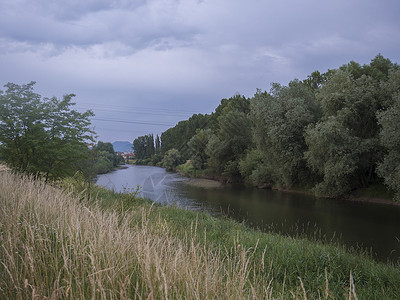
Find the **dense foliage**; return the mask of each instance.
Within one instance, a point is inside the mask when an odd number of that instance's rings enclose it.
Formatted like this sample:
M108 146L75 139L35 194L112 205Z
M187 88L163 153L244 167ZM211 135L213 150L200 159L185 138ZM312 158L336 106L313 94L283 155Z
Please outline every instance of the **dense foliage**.
M154 134L149 134L144 136L140 136L133 141L133 146L135 154L135 158L136 164L141 165L156 165L160 163L162 159L161 152L161 142L158 134L154 140Z
M135 153L135 157L138 159L142 159L149 158L155 154L155 151L154 138L153 134L148 134L150 135L140 136L133 141L133 145Z
M209 120L209 115L195 114L187 120L179 122L175 127L171 128L161 134L161 151L163 155L169 150L173 149L173 148L177 149L184 154L186 159L189 154L187 143L190 139L195 134L197 129L206 128L208 124Z
M177 149L171 149L170 148L164 156L164 157L162 161L162 165L169 171L173 170L179 165L183 163L184 161L180 153Z
M378 114L379 123L382 127L380 134L382 144L387 150L383 160L378 164L378 174L384 178L386 184L396 192L396 199L400 202L400 129L400 94L396 94L393 106L389 109Z
M9 83L5 85L6 91L0 91L0 155L10 167L16 170L47 179L53 179L71 175L79 169L81 162L87 158L89 151L85 141L91 140L90 118L93 114L90 110L82 113L70 108L75 104L71 102L74 94L65 95L62 100L55 98L43 98L32 90L35 82L31 82L25 85L20 85Z
M193 167L199 170L205 169L209 175L223 177L229 181L244 181L257 186L276 186L288 188L307 188L322 196L337 197L359 188L365 188L373 184L385 183L388 188L400 194L400 141L399 137L400 111L400 66L378 54L368 65L361 65L353 61L338 68L322 74L316 70L303 81L293 80L286 86L274 83L269 92L260 90L250 99L237 95L228 99L223 99L212 115L195 115L163 133L161 137L163 153L173 148L179 150L184 159L190 159Z
M114 151L113 145L110 143L105 143L100 141L92 148L94 158L94 162L93 167L95 174L102 174L107 173L111 171L124 161L123 160L122 156L117 155Z

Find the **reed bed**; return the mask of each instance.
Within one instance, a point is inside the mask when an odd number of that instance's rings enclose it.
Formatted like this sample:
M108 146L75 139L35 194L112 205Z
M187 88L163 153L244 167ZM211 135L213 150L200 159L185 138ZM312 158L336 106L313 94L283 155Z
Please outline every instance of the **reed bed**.
M357 299L357 287L354 273L346 271L345 285L338 290L332 291L330 279L335 279L327 265L317 269L325 271L295 274L281 263L272 249L258 239L243 244L242 233L237 233L234 238L224 243L213 232L207 233L202 218L212 218L207 216L200 217L172 208L167 213L152 205L138 205L122 209L118 203L106 209L100 206L101 202L84 198L32 179L6 171L0 173L0 299L7 299L301 299L336 299L337 294L344 299ZM282 247L291 248L291 241L280 236ZM383 289L382 296L394 297L398 291L387 291ZM383 266L393 272L387 276L398 276L395 266ZM318 276L322 277L312 285L307 277ZM185 215L181 224L175 220L180 213ZM220 242L213 242L217 238Z

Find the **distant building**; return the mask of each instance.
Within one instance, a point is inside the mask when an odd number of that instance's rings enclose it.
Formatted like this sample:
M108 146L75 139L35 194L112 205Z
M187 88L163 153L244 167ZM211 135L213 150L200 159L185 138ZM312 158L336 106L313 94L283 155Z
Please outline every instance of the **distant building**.
M126 160L133 159L135 158L135 154L132 152L116 152L117 155L121 156Z

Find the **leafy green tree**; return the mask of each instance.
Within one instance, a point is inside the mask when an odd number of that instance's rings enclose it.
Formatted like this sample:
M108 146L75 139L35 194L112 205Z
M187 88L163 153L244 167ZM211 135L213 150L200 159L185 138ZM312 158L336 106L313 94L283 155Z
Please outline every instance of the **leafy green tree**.
M187 144L190 139L195 135L198 129L204 129L208 128L212 116L199 114L193 114L189 119L184 121L180 121L177 125L169 129L162 133L161 137L162 153L165 154L169 150L174 148L179 150L182 155L185 159L189 159L191 155L191 151L189 149Z
M380 135L382 145L387 149L387 153L384 157L383 161L379 163L377 171L380 176L384 178L385 183L388 187L396 192L396 200L400 202L400 95L398 92L394 98L394 103L392 107L386 111L379 112L378 117L379 123L382 128Z
M246 156L242 159L240 160L239 165L239 170L244 180L248 183L252 183L251 176L252 175L254 170L263 163L262 154L258 149L251 149L251 150L247 152Z
M135 158L140 159L144 159L146 156L146 137L144 136L140 136L133 141L133 145L135 156Z
M35 82L31 82L25 85L19 85L11 83L5 84L6 92L0 91L0 153L5 159L7 164L13 168L20 171L35 174L40 177L44 176L46 180L50 178L57 178L73 174L79 168L79 162L87 153L87 147L84 141L91 140L93 132L89 129L90 123L89 118L94 114L90 111L81 113L70 108L75 104L71 102L74 94L65 95L62 100L55 98L43 98L32 90Z
M106 143L99 141L92 149L95 158L94 165L95 170L96 174L102 174L110 172L122 162L123 162L123 158L117 155L114 151L113 145L110 143Z
M343 66L332 75L319 91L318 98L322 108L323 116L317 125L308 127L306 135L307 144L309 149L306 153L307 162L324 177L316 187L316 192L322 195L338 196L358 187L366 187L374 180L376 165L384 154L384 149L379 140L379 126L377 116L377 111L385 111L392 102L392 96L398 72L398 66L379 55L372 60L370 65L361 66L353 62Z
M313 71L310 76L309 74L307 77L307 79L303 80L303 84L304 84L310 88L311 90L315 91L322 87L323 84L327 81L330 74L330 70L326 73L322 74L318 71Z
M251 103L251 117L253 124L253 133L255 142L258 150L262 155L262 164L258 165L257 168L262 168L262 172L258 172L257 180L257 184L262 184L261 174L266 176L266 184L269 184L272 178L275 183L286 187L290 187L294 184L303 184L308 181L311 173L307 166L304 156L304 151L308 148L304 139L304 132L308 125L316 122L320 116L320 111L315 99L315 94L303 83L296 80L289 83L287 87L282 86L278 84L273 84L270 93L258 91ZM268 174L265 172L272 172Z
M140 136L133 141L133 145L135 154L136 159L144 159L151 158L155 153L154 137L153 134L149 134L144 136Z
M209 141L205 150L206 157L208 157L207 164L208 170L215 175L223 175L229 180L238 180L242 177L239 171L239 161L245 154L245 152L252 143L251 132L251 122L249 117L250 105L250 100L240 95L236 95L228 99L222 99L220 105L216 108L215 112L211 117L210 128L213 133L208 135Z
M247 115L250 111L250 100L247 98L239 94L234 96L227 99L227 98L222 99L218 107L217 107L213 116L216 120L222 115L227 113L231 111L234 111L241 112Z
M112 144L108 142L104 143L106 142L99 141L93 148L94 151L99 152L106 152L111 154L115 154L114 149Z
M335 197L339 196L347 192L351 189L354 180L356 180L355 173L359 161L359 157L362 150L361 146L362 140L352 135L349 130L335 117L331 116L325 122L321 122L314 126L310 126L306 133L306 141L309 147L309 151L304 152L309 164L315 172L324 179L314 187L315 191L317 195Z
M160 155L161 153L161 143L159 135L157 133L155 141L155 153L156 155Z
M218 117L218 129L216 134L210 137L206 149L206 153L209 157L208 162L208 168L217 175L221 175L222 174L230 179L236 180L241 177L239 170L239 161L245 154L246 149L251 145L251 123L249 117L243 112L234 110L230 111L228 110Z
M176 167L184 162L184 160L182 156L178 150L176 149L171 149L167 151L167 152L164 156L162 163L163 166L169 171L175 170Z
M147 158L151 158L155 153L154 137L153 134L148 134L150 135L146 135L146 156Z
M206 152L207 145L212 134L211 130L209 129L198 129L193 137L189 140L188 145L188 146L192 153L191 159L194 167L197 169L204 169L206 165L207 159L209 158Z

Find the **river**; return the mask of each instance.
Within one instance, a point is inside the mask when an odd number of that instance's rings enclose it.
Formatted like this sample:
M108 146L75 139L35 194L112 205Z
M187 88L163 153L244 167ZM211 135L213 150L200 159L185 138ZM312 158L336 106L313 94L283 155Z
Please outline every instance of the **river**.
M306 195L296 194L238 186L231 186L207 189L188 185L183 182L187 179L175 173L166 172L163 168L148 166L135 166L127 165L127 168L98 176L97 184L119 192L126 190L133 190L139 185L142 191L141 195L154 201L167 205L174 204L187 209L205 211L216 216L225 215L264 231L272 231L294 236L299 233L341 243L349 247L369 249L378 260L396 262L400 262L400 207L371 203L365 203L318 198Z

